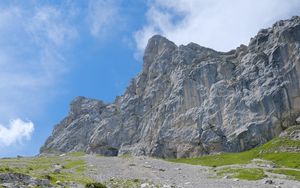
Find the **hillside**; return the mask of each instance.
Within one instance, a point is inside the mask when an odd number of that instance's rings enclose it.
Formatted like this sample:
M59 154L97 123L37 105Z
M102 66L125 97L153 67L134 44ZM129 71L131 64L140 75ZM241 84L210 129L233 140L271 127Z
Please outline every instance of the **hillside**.
M245 188L261 187L268 188L291 188L300 187L300 124L289 128L283 132L280 136L273 139L260 147L241 153L226 153L207 156L198 158L180 159L172 159L164 160L145 157L124 156L122 157L108 157L97 155L86 154L79 152L57 155L42 155L38 157L25 158L21 157L17 158L8 158L0 159L0 186L9 188L22 187L85 187L89 188L97 186L101 188L177 188L181 187L190 188L196 187L201 188L211 187L220 188L238 187Z

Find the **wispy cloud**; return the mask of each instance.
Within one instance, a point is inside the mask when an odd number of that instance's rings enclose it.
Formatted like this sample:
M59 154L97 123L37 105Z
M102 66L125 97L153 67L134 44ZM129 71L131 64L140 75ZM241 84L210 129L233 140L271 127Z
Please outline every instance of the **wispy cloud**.
M247 44L251 36L255 35L259 29L270 26L275 20L286 18L296 14L300 15L300 1L296 0L242 0L200 0L157 0L153 1L149 1L149 9L147 13L147 23L142 29L135 33L135 37L138 49L142 51L145 47L150 36L158 33L164 35L171 40L178 44L185 44L191 42L196 42L201 45L225 51L232 49L243 43Z
M29 122L25 122L21 120L28 117L32 117L40 113L45 105L56 93L60 82L64 73L68 70L62 53L68 44L77 38L77 30L70 23L69 13L53 6L47 5L41 6L37 4L29 9L19 4L11 4L4 6L0 6L0 68L0 88L1 92L0 97L0 123L8 120L6 119L13 119L8 126L0 125L0 141L7 145L18 142L24 138L29 139L33 130L33 123ZM19 136L20 140L15 138Z
M80 40L81 35L89 35L96 38L106 37L115 31L115 26L120 24L119 3L121 1L95 0L81 1L64 1L56 3L33 1L26 3L15 1L0 4L0 89L0 129L1 133L0 142L10 144L15 142L11 135L16 135L17 126L30 128L33 123L21 121L24 119L31 119L41 114L47 105L63 89L62 84L64 77L68 72L71 64L67 61L66 52L73 48L75 43ZM1 122L7 122L8 119L13 119L8 126L1 125ZM25 138L31 138L26 134Z
M34 130L34 124L31 122L25 122L20 119L17 119L10 121L8 126L5 126L0 124L0 146L10 146L16 144L23 144L21 143L25 140L30 140L32 134Z
M116 26L121 23L121 18L119 6L118 2L114 0L90 0L89 3L88 9L87 20L89 27L91 33L94 37L101 38L105 37L111 34L117 30L120 25L117 28Z
M71 21L68 16L68 12L63 12L59 9L51 6L43 6L35 9L35 12L30 19L30 22L26 24L26 28L28 32L32 33L33 38L38 45L47 46L52 45L56 47L60 47L64 45L68 42L77 37L78 35L77 31L75 27L71 25Z

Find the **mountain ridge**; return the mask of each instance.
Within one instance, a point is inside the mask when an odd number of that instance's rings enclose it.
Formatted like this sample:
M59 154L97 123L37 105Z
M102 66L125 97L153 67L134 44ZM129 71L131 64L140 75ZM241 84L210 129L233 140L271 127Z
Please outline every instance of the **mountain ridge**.
M300 114L300 87L299 83L300 69L300 17L296 16L290 19L278 21L272 27L260 30L256 36L251 39L248 46L244 45L228 52L219 52L193 43L178 46L164 37L156 35L150 39L145 50L143 69L139 75L133 79L124 94L116 98L113 103L106 104L102 101L83 97L78 97L71 102L69 115L55 126L52 134L41 149L42 153L52 152L56 151L60 152L83 151L89 153L96 153L113 156L126 154L155 156L160 157L192 157L219 152L237 152L247 150L260 145L280 134L281 131L292 125Z

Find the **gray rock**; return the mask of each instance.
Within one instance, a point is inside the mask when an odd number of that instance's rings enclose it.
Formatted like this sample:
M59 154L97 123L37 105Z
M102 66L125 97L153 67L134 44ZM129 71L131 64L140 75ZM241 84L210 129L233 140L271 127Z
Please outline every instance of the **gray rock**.
M42 179L37 179L27 175L19 173L0 173L0 186L1 186L9 188L23 188L31 186L36 187L54 187L50 184L50 180Z
M193 43L177 46L172 42L163 37L157 35L152 37L149 41L145 51L143 70L137 77L133 79L124 94L110 104L100 101L83 97L76 98L71 104L69 115L55 126L52 134L41 149L41 153L54 152L60 152L83 151L89 153L99 153L105 155L122 155L126 154L162 157L193 157L212 153L225 152L237 152L247 150L260 145L280 134L280 132L293 124L300 115L300 17L294 17L289 20L279 21L269 28L261 30L250 42L248 46L242 45L236 49L229 52L218 52Z
M265 184L274 184L274 181L270 179L268 180L267 181L266 179Z
M65 167L59 164L55 164L54 166L53 164L53 172L56 173L61 173L61 170Z

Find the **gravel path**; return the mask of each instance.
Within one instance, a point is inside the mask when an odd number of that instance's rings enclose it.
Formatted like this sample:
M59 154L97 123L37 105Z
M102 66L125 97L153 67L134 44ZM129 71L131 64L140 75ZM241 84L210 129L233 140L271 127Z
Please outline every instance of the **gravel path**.
M132 157L128 158L116 157L101 157L93 155L87 155L85 158L91 170L89 174L95 181L102 182L106 181L112 178L123 179L139 179L148 181L157 184L188 188L257 188L255 187L264 188L300 188L300 182L288 180L271 178L275 184L265 184L266 179L255 181L245 181L241 180L237 181L233 179L221 179L213 178L209 167L173 163L162 160L145 157Z

